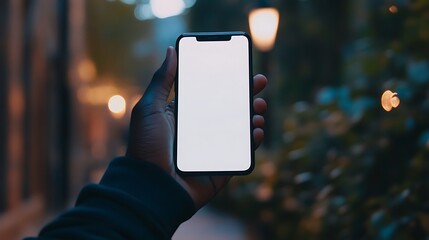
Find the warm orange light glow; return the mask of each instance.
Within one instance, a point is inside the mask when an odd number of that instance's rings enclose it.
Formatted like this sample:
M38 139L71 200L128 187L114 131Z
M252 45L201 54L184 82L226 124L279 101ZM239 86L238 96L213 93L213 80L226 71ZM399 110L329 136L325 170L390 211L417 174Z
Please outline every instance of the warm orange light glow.
M384 110L389 112L390 110L391 112L392 108L396 108L399 106L400 102L400 100L395 91L395 93L389 90L387 90L382 94L381 99L381 104Z
M395 92L391 99L391 103L393 108L397 108L398 107L400 103L400 100L397 96Z
M278 27L279 23L279 13L277 9L273 8L259 8L251 11L249 15L249 25L252 38L255 47L262 51L268 51L272 49L274 45Z
M125 114L126 108L126 102L124 98L122 96L118 95L111 96L108 102L108 107L114 117L121 117Z
M389 12L393 14L395 14L399 11L398 10L397 6L393 5L392 4L389 8Z
M118 89L112 86L107 85L103 85L101 86L94 86L90 87L86 86L79 88L77 92L77 96L79 101L85 104L96 105L102 105L106 104L111 96L118 92Z
M91 81L92 80L96 77L97 73L96 67L94 63L94 62L89 59L83 59L78 65L78 74L82 81L87 82Z

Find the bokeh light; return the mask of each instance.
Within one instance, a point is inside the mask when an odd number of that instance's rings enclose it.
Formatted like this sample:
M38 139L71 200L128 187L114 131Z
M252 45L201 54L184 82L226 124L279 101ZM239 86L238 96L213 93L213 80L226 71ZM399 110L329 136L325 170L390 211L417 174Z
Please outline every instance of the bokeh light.
M184 12L185 8L185 3L181 0L151 0L150 3L151 8L154 16L158 18L166 18L178 15Z
M95 65L93 61L89 59L83 59L78 65L78 67L77 71L80 78L83 82L88 82L94 79L96 79L95 78L97 74L97 70Z
M145 1L127 0L120 0L127 4L135 4L136 6L134 12L134 14L137 19L142 21L157 18L164 19L162 18L167 18L179 15L184 13L186 9L191 8L196 2L196 0L149 0Z
M134 14L137 19L142 21L145 20L153 19L155 17L152 11L150 4L144 3L137 5L134 11Z
M387 90L382 94L381 99L381 104L384 110L388 112L392 110L392 108L396 108L399 106L400 102L400 100L396 92L393 92L389 90Z
M249 25L254 45L261 51L268 51L272 49L274 45L277 33L278 26L279 22L279 13L277 9L273 8L259 8L251 11L249 15Z
M125 114L126 108L126 102L124 98L120 95L115 95L111 97L110 98L108 102L108 107L110 111L113 115L115 117L121 117Z
M390 13L395 14L398 12L398 9L396 5L391 5L388 10L389 10Z

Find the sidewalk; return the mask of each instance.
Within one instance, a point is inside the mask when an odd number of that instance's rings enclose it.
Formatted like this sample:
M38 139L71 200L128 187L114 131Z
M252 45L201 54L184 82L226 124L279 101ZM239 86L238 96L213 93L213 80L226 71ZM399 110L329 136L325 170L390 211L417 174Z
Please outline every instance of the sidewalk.
M200 239L209 240L245 240L245 226L241 222L236 219L224 214L219 213L216 211L208 207L204 207L198 212L189 220L181 225L174 235L172 240L202 240Z

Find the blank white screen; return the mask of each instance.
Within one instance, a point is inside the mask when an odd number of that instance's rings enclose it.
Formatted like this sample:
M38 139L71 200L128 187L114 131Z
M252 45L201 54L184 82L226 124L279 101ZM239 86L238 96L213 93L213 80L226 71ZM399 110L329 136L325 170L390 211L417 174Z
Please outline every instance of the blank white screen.
M232 36L231 41L197 41L195 37L184 37L179 41L178 72L178 102L177 147L177 165L180 170L186 172L217 171L246 171L251 165L251 139L249 85L249 44L247 38L243 36Z

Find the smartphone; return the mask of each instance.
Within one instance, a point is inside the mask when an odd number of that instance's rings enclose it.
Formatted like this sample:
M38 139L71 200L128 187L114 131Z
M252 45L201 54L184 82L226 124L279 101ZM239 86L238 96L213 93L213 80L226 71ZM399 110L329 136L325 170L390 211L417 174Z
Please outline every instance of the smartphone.
M174 155L176 170L179 174L243 175L250 173L254 167L254 152L252 132L253 96L252 57L251 52L251 38L245 32L211 32L209 33L186 33L179 36L176 42L176 48L178 56L178 63L177 76L175 84L176 98L176 131L174 147Z

